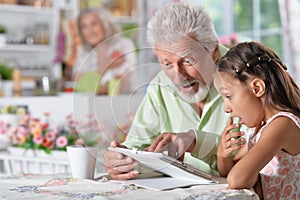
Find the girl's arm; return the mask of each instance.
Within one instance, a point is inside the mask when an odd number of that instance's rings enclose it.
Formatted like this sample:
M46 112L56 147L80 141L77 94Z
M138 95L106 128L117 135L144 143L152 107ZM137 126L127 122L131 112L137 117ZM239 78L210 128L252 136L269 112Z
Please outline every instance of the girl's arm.
M296 132L300 135L298 127L289 119L285 117L279 117L275 119L266 127L265 127L261 134L260 138L256 144L234 165L232 169L229 173L227 177L227 181L230 188L234 188L238 189L243 188L249 188L253 187L257 179L259 173L268 162L275 156L277 152L284 148L289 146L288 145L292 140L290 136Z

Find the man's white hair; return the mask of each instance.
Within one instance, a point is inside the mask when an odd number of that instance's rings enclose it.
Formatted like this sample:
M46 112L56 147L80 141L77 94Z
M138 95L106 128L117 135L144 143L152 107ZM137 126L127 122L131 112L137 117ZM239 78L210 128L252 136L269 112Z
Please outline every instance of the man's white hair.
M150 21L148 22L147 37L149 44L153 46L157 43L172 43L181 39L188 36L188 37L193 39L205 49L210 53L215 50L217 43L218 43L217 36L213 23L209 15L205 11L203 7L189 3L173 3L168 5L157 11Z

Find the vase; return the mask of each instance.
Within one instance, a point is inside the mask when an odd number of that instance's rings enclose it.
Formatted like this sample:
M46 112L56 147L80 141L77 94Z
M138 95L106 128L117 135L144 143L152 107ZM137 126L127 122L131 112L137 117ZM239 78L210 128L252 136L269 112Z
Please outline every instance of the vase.
M0 114L0 123L3 123L7 125L8 126L5 132L6 133L0 134L0 150L5 149L9 146L10 146L11 141L10 138L12 134L12 133L18 125L19 123L19 117L17 115L13 114Z
M0 47L5 47L6 45L7 38L6 34L0 33Z
M14 82L11 80L2 80L3 96L6 97L11 97L13 96L13 92Z

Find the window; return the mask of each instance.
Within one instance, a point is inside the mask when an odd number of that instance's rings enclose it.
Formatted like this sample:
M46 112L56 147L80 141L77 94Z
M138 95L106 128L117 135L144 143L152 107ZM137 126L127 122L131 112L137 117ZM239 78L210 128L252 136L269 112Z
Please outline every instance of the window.
M283 37L279 9L278 0L210 0L208 1L202 0L201 3L208 12L212 18L214 22L217 32L219 36L228 35L232 33L236 33L238 35L239 41L244 41L255 40L260 42L274 50L280 55L283 60L285 60L284 50L283 43Z

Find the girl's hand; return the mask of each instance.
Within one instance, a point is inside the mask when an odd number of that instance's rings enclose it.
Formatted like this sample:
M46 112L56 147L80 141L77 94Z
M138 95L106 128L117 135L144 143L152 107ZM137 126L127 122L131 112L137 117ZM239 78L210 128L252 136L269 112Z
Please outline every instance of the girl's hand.
M222 133L220 142L218 146L217 155L222 158L230 158L231 155L234 151L239 150L244 146L245 140L242 136L245 134L237 129L241 125L239 124L233 124L233 120L234 119L230 118L227 123L227 125ZM238 130L236 131L234 131L234 129Z

